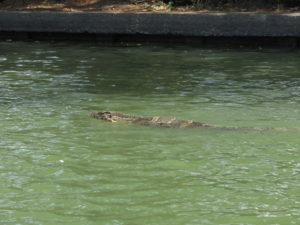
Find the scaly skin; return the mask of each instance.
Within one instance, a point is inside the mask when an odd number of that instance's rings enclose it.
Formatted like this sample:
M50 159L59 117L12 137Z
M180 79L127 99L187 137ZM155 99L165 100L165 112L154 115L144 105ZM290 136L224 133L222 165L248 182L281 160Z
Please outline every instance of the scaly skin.
M197 122L191 120L187 120L174 118L161 117L155 116L153 117L135 116L128 115L120 112L112 111L104 110L106 111L95 112L91 113L91 117L104 120L111 122L120 122L124 121L129 122L136 124L152 126L159 126L171 128L214 128L214 126L208 124ZM227 129L231 129L233 128L229 128Z
M251 127L220 127L211 125L204 123L197 122L190 120L179 119L175 118L161 117L156 116L152 117L136 116L128 115L121 112L105 110L103 111L95 112L91 113L91 117L104 120L111 122L120 122L124 121L147 126L160 126L170 128L211 128L227 130L248 131L260 131L269 130L286 131L291 130L300 131L296 128L273 128Z

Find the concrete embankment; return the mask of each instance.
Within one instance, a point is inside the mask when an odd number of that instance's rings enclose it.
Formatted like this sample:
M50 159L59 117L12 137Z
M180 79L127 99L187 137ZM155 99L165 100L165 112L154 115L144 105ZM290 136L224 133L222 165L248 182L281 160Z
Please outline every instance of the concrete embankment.
M2 11L0 14L0 38L23 39L84 39L88 40L129 41L141 40L160 41L174 41L207 43L246 42L256 42L259 44L273 44L297 46L300 38L300 14L267 14L245 13L211 13L207 14L187 13L112 13L90 12L71 13L67 12L6 12Z

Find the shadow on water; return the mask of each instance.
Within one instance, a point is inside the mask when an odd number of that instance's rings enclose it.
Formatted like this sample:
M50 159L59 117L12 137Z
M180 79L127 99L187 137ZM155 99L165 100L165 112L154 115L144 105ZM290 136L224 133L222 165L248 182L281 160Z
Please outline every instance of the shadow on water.
M177 95L181 96L192 95L202 95L206 97L216 95L264 95L264 90L284 92L289 95L299 98L298 86L300 81L297 72L300 68L298 52L285 52L273 50L258 51L246 50L203 49L179 47L173 48L158 46L139 47L135 46L126 48L99 46L84 44L77 45L73 48L64 49L64 44L58 43L47 44L35 43L24 45L16 43L4 43L0 45L2 56L0 54L0 68L6 73L12 73L18 81L8 84L17 87L27 84L34 88L35 84L49 86L53 91L57 87L62 87L67 91L81 91L91 93L149 96ZM285 96L281 96L284 101Z

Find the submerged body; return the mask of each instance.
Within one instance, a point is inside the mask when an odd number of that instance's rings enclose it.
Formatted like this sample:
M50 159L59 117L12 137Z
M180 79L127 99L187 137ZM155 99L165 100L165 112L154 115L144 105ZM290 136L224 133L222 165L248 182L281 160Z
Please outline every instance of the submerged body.
M125 114L120 112L112 111L102 111L98 112L95 112L91 113L91 117L104 120L111 122L120 122L124 121L129 122L136 124L152 126L159 126L171 128L214 128L214 126L205 123L197 122L191 120L187 120L175 118L161 117L156 116L152 117L148 116L134 116ZM224 127L224 129L234 129L236 128Z
M300 131L296 128L274 128L252 127L222 127L214 126L209 124L198 122L192 120L188 120L180 119L173 117L174 118L163 117L153 116L155 117L147 116L134 116L125 114L121 112L105 110L103 111L95 112L91 113L91 117L104 120L111 122L130 122L136 124L144 125L149 126L160 126L170 128L212 128L225 130L254 131L275 130L280 131L284 131L293 130Z

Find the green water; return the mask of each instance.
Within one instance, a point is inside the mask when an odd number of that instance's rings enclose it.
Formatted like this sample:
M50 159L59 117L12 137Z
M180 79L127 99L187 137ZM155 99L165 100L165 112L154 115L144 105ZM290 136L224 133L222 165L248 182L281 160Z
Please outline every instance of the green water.
M43 225L69 224L74 225L155 225L258 224L300 224L300 104L300 52L270 49L264 50L248 49L238 50L160 46L106 46L72 43L16 43L0 42L0 224ZM264 131L238 131L191 129L172 129L103 122L89 117L90 112L104 109L116 110L136 115L171 116L214 124L219 126L292 128L285 131L268 130Z

